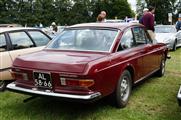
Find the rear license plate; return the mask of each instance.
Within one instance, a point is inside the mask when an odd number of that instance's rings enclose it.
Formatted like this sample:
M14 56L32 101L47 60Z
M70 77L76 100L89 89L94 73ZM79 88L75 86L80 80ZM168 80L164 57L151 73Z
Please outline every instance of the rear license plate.
M51 77L49 73L37 72L35 72L33 73L35 84L36 87L45 88L52 88L52 84Z

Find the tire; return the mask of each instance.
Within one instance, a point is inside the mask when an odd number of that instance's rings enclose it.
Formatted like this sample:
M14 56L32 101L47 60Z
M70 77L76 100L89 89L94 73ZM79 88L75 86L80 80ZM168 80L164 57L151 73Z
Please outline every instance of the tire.
M181 100L179 98L178 101L179 106L181 106Z
M166 60L165 62L165 57L163 57L160 64L160 68L157 72L157 76L160 77L164 76L165 72L165 64Z
M118 81L116 89L114 94L114 98L116 107L121 108L127 107L126 106L127 104L131 93L132 87L132 80L130 72L127 70L125 70L121 75L119 81Z
M6 81L2 80L0 80L0 92L3 92L5 90L7 83Z
M175 51L176 51L177 47L176 48L177 44L177 40L175 40L172 50Z

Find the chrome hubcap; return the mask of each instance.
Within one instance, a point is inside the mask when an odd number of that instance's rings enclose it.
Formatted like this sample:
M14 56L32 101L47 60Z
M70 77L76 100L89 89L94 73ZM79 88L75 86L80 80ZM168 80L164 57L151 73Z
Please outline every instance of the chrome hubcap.
M121 97L123 101L126 101L128 99L129 93L129 87L128 78L125 76L121 82L120 91Z

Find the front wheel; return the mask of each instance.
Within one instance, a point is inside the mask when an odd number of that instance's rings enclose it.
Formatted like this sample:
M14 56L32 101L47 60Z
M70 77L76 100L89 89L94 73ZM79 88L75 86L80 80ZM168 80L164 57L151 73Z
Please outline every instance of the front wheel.
M158 76L161 77L165 74L165 64L166 60L165 62L165 57L163 57L160 64L160 68L157 73Z
M125 70L121 75L121 76L118 82L115 92L115 102L117 107L120 108L124 108L127 104L131 93L132 87L132 80L130 72L127 70Z
M177 44L177 41L175 40L172 50L175 51L176 51L177 47L176 48Z

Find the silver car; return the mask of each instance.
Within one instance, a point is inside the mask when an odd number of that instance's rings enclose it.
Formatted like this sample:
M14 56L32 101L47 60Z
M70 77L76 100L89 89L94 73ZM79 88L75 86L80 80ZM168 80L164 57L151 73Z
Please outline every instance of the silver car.
M181 46L181 31L178 31L178 33L174 25L157 25L156 27L155 25L156 39L158 43L163 43L167 44L167 47L172 50L174 51L178 48L177 47Z

